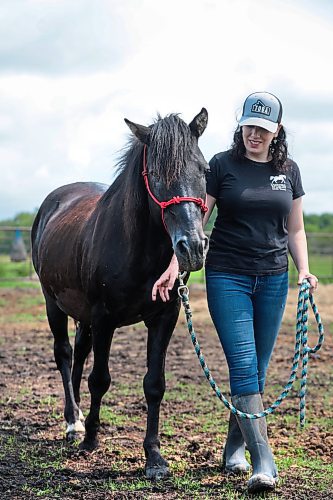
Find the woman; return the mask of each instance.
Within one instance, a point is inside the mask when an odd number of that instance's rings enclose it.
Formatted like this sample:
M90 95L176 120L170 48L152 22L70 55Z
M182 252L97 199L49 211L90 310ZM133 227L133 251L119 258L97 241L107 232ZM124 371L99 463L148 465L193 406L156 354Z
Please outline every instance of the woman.
M286 135L282 122L282 105L277 97L267 92L257 92L248 96L244 102L242 115L234 135L234 140L230 150L216 155L210 160L210 171L207 175L207 202L209 209L204 218L205 225L216 203L217 215L210 240L210 246L206 261L206 279L208 306L228 362L232 403L240 410L247 413L257 413L263 410L261 395L264 391L267 368L281 323L288 293L288 247L298 271L298 285L305 279L309 280L311 294L317 287L318 279L309 272L306 236L303 223L302 200L304 193L297 164L288 158ZM267 437L266 418L255 420L243 419L230 414L228 435L223 454L223 464L226 471L241 474L248 471L250 467L245 458L245 443L250 453L252 465L252 475L248 483L248 492L254 492L274 489L277 477L277 471ZM153 301L158 293L163 301L167 300L178 273L177 259L173 257L168 269L154 285L152 293Z

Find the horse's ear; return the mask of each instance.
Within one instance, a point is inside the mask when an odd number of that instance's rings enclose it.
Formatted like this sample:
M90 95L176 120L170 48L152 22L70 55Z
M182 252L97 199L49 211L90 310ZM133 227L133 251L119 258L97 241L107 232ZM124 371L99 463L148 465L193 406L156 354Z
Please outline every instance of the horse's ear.
M198 138L201 136L205 129L207 125L208 121L208 113L206 109L202 108L199 114L195 116L195 117L189 125L190 128L193 134Z
M134 135L142 142L147 145L149 145L150 139L150 135L151 129L148 127L134 123L129 120L125 118L124 120Z

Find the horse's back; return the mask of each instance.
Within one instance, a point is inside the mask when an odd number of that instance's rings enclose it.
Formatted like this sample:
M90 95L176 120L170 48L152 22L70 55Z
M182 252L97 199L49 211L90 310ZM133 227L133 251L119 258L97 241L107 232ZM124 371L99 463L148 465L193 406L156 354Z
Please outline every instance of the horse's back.
M97 202L107 189L107 186L102 184L85 182L79 182L70 184L60 187L53 191L46 197L38 211L32 227L32 240L33 246L38 245L43 234L48 224L53 224L53 231L59 225L65 223L69 225L76 222L76 224L87 219L96 206Z

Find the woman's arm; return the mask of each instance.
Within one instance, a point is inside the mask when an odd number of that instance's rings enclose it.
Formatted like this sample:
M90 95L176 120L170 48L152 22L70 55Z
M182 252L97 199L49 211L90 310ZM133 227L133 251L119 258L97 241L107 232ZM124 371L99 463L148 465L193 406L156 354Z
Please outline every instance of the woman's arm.
M317 277L309 272L307 242L304 227L302 204L302 196L293 201L292 209L288 218L287 228L288 230L288 242L289 250L298 272L298 284L301 284L304 279L308 280L311 286L310 290L311 294L317 287L318 283Z
M214 207L216 203L216 198L208 194L207 195L207 204L208 210L205 214L203 220L203 227L204 229L209 219Z
M179 271L179 267L177 259L175 254L174 254L167 269L166 270L155 283L152 290L152 300L155 302L158 292L163 302L169 301L169 291L173 288L175 281L178 276ZM216 202L215 198L207 194L207 202L208 210L205 214L203 220L203 228L208 221Z

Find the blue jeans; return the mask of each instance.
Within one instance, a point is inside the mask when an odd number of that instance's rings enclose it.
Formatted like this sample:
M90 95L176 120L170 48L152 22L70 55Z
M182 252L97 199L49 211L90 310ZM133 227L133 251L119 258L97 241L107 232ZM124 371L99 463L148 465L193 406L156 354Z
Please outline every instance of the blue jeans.
M266 276L259 276L237 275L217 271L207 267L206 274L207 297L209 310L225 354L229 369L231 396L263 392L264 390L267 369L281 323L285 307L288 291L288 273Z

